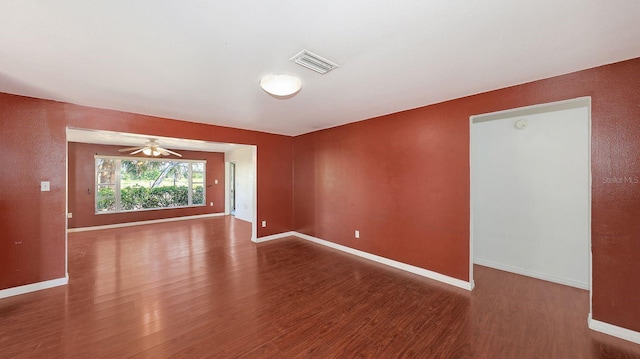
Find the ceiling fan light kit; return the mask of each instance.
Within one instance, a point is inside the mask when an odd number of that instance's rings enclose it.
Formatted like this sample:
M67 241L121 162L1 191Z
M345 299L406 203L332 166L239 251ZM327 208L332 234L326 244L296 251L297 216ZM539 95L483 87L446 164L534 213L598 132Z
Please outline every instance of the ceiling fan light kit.
M156 157L160 155L161 153L158 151L153 150L150 148L144 148L142 151L142 153L148 156Z

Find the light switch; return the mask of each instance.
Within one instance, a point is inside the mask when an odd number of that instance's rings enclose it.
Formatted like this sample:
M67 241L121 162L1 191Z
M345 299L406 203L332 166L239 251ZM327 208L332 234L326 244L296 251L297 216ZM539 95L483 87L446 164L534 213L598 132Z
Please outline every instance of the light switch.
M41 190L42 192L46 191L50 191L50 182L48 181L41 181Z
M214 182L214 184L218 184L218 180L216 179Z

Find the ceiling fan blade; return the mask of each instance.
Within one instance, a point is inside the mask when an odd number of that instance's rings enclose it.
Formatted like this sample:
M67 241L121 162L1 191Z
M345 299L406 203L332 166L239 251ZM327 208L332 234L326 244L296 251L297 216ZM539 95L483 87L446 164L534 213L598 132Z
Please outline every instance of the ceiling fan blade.
M162 148L162 150L170 154L172 154L179 157L182 157L182 155L176 152L166 149Z
M139 146L137 147L133 147L120 149L117 151L122 152L134 151L139 149L143 149L145 147L141 147Z
M144 147L137 149L137 150L130 153L132 155L139 153L146 149L146 147Z

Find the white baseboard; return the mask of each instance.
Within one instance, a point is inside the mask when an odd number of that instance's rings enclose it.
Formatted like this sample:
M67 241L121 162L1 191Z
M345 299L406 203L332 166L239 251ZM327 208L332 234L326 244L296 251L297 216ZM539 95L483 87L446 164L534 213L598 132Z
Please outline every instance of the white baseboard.
M120 223L108 225L93 226L89 227L71 228L66 231L69 233L80 232L98 230L118 228L141 225L161 223L184 220L198 219L203 218L223 216L226 215L223 213L214 213L208 214L176 217L161 219L143 221Z
M354 255L383 264L412 273L451 285L457 287L468 290L472 290L474 286L473 281L468 282L415 266L393 260L366 252L355 249L332 242L324 240L298 232L287 232L287 236L293 235L300 238Z
M261 237L252 240L254 241L252 242L259 243L274 240L286 237L293 236L297 236L296 232L291 231L289 232L285 232L267 236Z
M68 284L68 273L65 277L26 285L0 290L0 298L4 298L19 295L41 290L55 287Z
M533 271L487 260L477 258L472 261L476 264L500 270L522 275L534 278L582 289L589 290L589 283L584 283L564 278L556 277Z
M588 327L593 330L609 335L613 336L629 341L640 344L640 332L635 331L620 327L593 319L591 313L590 313L588 317Z

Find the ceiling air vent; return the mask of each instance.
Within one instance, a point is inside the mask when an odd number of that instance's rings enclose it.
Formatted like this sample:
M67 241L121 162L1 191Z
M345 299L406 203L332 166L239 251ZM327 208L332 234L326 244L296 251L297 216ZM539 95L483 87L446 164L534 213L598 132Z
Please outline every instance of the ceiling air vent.
M322 74L325 74L330 71L338 67L338 65L307 50L303 50L289 59L300 65Z

